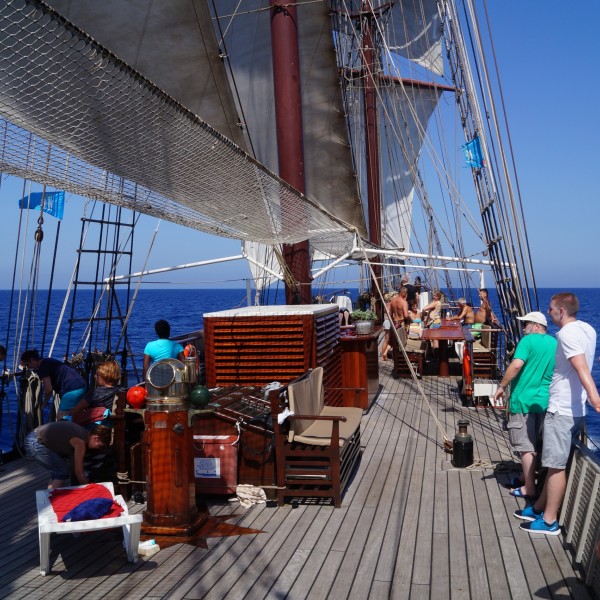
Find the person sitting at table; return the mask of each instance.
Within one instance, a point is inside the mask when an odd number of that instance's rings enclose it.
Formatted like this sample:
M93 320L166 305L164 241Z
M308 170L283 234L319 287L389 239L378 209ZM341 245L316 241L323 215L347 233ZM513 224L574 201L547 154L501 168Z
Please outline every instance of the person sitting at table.
M418 339L421 337L422 329L422 320L420 317L416 301L409 308L409 312L410 324L408 328L408 336L414 339Z
M418 305L416 301L409 306L409 316L411 320L411 323L416 323L418 324L422 322L422 320L418 309Z
M479 291L480 304L479 308L475 314L472 329L474 329L473 336L476 340L481 338L480 329L489 327L500 328L501 326L499 321L493 311L488 296L488 290L482 287Z
M473 309L467 303L465 298L460 297L457 302L461 311L456 315L448 318L448 320L457 320L462 321L464 325L472 325L475 321L475 314Z
M427 327L436 328L441 326L442 296L441 292L438 290L433 291L433 301L422 309L421 318Z
M474 318L474 323L478 323L489 326L499 327L500 323L493 311L488 296L488 290L482 287L479 291L479 296L481 304Z
M433 329L441 327L442 296L441 292L438 290L433 291L433 301L422 309L422 319L425 326L426 327ZM439 341L434 339L431 343L431 346L436 352L439 347Z

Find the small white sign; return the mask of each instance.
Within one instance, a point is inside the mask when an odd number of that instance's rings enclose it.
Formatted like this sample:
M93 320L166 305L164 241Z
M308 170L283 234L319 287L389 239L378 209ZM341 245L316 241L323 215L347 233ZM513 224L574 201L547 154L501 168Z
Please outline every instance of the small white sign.
M202 457L198 457L194 459L194 468L195 478L204 478L217 479L221 477L221 459L212 457L208 458Z

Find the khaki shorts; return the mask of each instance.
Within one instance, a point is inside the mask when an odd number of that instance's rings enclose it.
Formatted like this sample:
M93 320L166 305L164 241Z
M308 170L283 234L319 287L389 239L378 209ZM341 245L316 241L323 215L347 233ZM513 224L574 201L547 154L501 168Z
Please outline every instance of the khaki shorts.
M510 442L513 449L520 452L534 452L540 450L542 439L545 413L513 414L509 415L508 429Z
M558 469L566 469L566 467L571 450L573 441L580 433L585 417L574 417L570 415L562 415L557 412L553 413L547 412L544 424L544 441L542 455L542 467Z

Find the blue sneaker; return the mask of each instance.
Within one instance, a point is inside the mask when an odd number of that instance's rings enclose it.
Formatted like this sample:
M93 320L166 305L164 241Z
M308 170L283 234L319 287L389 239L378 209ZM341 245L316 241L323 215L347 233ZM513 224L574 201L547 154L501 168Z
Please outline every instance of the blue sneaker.
M549 524L542 518L533 521L528 523L521 523L519 527L524 530L530 533L541 533L547 535L560 535L560 528L557 520L550 524Z
M543 514L543 511L539 511L539 512L534 509L533 505L529 505L524 508L525 509L515 510L513 514L515 517L524 521L528 521L532 522L542 518Z

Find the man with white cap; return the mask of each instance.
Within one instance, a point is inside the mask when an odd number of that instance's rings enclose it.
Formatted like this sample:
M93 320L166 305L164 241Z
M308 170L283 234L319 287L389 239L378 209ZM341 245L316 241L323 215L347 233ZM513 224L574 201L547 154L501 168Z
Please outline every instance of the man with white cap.
M550 398L544 424L544 440L541 464L549 470L540 498L534 504L514 513L516 517L529 522L520 524L520 528L531 533L538 533L557 536L560 532L557 516L566 490L566 468L574 437L578 436L585 418L587 400L596 411L600 413L600 396L591 375L596 344L596 332L590 325L577 319L579 304L577 297L572 292L563 292L554 295L551 299L548 312L554 324L558 326L556 364L550 388Z
M549 389L555 365L555 358L557 343L555 338L547 334L547 320L543 313L535 311L518 318L522 322L524 335L517 346L513 360L509 365L494 395L494 400L504 397L506 386L511 383L511 391L509 405L509 437L512 448L520 453L525 484L511 489L510 494L516 497L531 499L536 498L535 477L535 460L542 436L544 419L549 400Z

